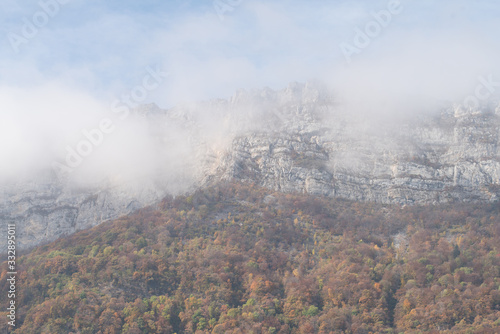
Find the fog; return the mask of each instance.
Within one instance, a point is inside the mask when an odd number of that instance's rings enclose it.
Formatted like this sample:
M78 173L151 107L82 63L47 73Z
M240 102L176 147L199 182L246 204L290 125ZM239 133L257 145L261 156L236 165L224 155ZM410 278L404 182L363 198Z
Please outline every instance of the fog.
M198 147L189 139L194 134L179 122L166 125L166 142L151 136L151 124L143 117L132 115L134 105L153 102L166 110L190 102L231 97L238 89L283 88L291 81L321 80L335 94L337 106L346 112L374 117L396 117L431 112L445 103L464 103L471 95L481 102L497 98L500 90L500 42L498 17L500 4L494 1L382 1L240 1L222 14L210 2L174 1L167 5L151 2L141 8L130 1L121 2L73 1L62 6L36 34L14 48L10 33L22 35L23 19L41 10L33 0L22 5L10 0L4 3L0 17L5 34L0 55L0 183L28 176L38 170L50 168L76 179L92 182L108 177L134 179L161 174L167 184L193 177L199 164ZM250 110L239 111L239 117L224 119L207 107L192 111L196 120L196 136L203 144L215 150L227 147L230 135L238 132L239 123L229 124ZM84 133L93 133L96 144L86 148L90 153L68 171L67 154L89 139ZM161 74L156 82L152 79L151 70Z

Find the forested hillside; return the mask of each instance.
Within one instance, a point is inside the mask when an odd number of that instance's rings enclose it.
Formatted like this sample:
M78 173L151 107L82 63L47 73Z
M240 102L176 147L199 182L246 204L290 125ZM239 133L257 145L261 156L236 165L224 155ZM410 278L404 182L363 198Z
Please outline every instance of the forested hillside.
M500 204L467 204L399 207L296 194L284 194L249 185L223 184L194 193L188 197L167 198L159 205L36 248L18 258L18 323L14 333L353 333L500 333ZM0 279L1 327L6 328L7 299L6 262Z

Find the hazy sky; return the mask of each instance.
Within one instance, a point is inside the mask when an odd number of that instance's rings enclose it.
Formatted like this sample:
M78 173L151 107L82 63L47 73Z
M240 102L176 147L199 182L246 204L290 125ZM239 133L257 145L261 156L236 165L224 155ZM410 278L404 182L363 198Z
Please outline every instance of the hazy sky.
M147 92L136 90L141 102L155 102L162 107L170 107L182 101L231 96L238 88L250 89L268 86L279 90L292 81L304 81L317 78L333 85L345 101L363 101L373 109L401 100L425 98L461 101L474 92L483 77L494 83L500 82L500 2L493 0L402 0L398 6L393 0L340 1L206 0L195 1L123 0L1 0L0 5L0 116L0 154L10 161L19 159L19 166L28 163L19 152L25 147L28 156L40 151L40 138L48 138L50 133L60 133L57 139L75 143L74 134L86 124L94 124L115 100L121 101L137 87L148 86ZM154 82L151 71L161 74L161 82ZM500 91L500 83L492 87Z
M160 66L171 75L148 99L166 107L184 99L229 96L238 88L264 87L281 88L291 81L302 81L315 77L327 80L358 80L361 72L367 86L379 80L381 85L391 85L388 81L414 85L414 89L425 89L430 85L461 85L457 81L475 80L478 75L486 75L498 70L498 54L500 43L500 2L492 0L401 1L402 12L392 17L389 23L348 65L340 47L341 43L353 43L357 28L364 30L366 24L374 20L372 13L386 10L390 1L301 1L209 0L195 1L59 0L61 4L55 0L3 0L0 5L1 38L0 51L0 85L25 88L43 85L51 81L70 89L81 90L104 101L129 90L142 81L147 66ZM12 36L22 36L26 21L40 24L35 33L21 41ZM49 20L44 20L41 3L52 4L59 3Z

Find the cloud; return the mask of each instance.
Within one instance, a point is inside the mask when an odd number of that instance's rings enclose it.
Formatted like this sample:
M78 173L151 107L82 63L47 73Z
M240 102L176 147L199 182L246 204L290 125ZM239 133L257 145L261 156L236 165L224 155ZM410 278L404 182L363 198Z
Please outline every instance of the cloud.
M76 141L83 127L91 125L93 120L103 112L103 105L91 96L82 92L69 89L55 82L49 82L41 86L26 88L0 86L0 108L2 115L0 125L0 154L2 162L0 169L0 180L5 180L17 175L26 175L39 168L48 168L53 158L57 156L63 148L65 143L70 143Z
M66 146L77 143L84 129L97 126L104 115L110 114L110 103L143 81L147 66L159 66L171 74L159 88L150 92L144 102L155 102L166 108L187 101L231 96L238 88L283 88L291 81L304 81L314 78L328 82L346 110L377 114L390 112L417 113L427 106L426 100L462 101L475 90L480 77L491 76L500 82L498 20L500 5L494 1L401 1L402 11L396 15L371 38L368 46L359 49L348 63L340 47L342 43L353 44L358 30L364 31L368 23L376 21L373 13L388 10L390 1L265 1L243 0L220 19L210 1L142 1L70 1L16 53L9 47L8 32L21 33L24 20L41 10L38 1L19 2L7 0L1 6L0 20L4 38L0 42L0 88L1 136L0 153L7 163L0 166L0 173L4 178L35 165L41 166L64 154ZM106 162L109 168L88 162L95 170L112 170L126 165L135 166L130 172L147 168L149 162L161 163L154 157L155 151L141 148L156 145L146 140L144 124L130 120L119 125L113 136L95 155L113 157ZM134 163L129 158L135 154L142 159L144 164ZM176 141L181 144L183 134L181 130ZM189 152L189 148L179 144L175 146Z
M147 65L159 64L172 73L172 84L162 92L161 103L165 106L176 104L179 100L229 96L238 88L253 88L267 86L279 88L294 80L302 81L314 77L329 80L346 62L338 45L343 42L351 43L356 29L373 20L372 13L387 9L389 1L339 1L326 3L322 1L301 2L257 1L243 1L220 20L210 2L173 2L163 5L149 0L141 5L129 2L70 1L24 49L18 58L7 48L0 53L0 57L11 69L35 68L43 78L62 77L72 84L95 94L114 94L134 84ZM405 73L424 69L429 78L452 77L462 65L475 76L497 65L489 59L485 64L484 57L495 55L499 37L494 34L499 25L494 14L499 12L500 5L490 1L443 1L438 4L428 1L414 2L401 0L403 12L393 18L390 24L360 54L353 57L353 66L344 69L355 75L362 66L369 67L368 73L380 64L381 60L395 58L393 69L404 67ZM35 1L23 9L18 3L8 14L9 30L19 31L24 16L28 17L38 8ZM445 58L444 69L435 70ZM486 69L474 69L481 61ZM4 83L17 80L3 77ZM449 62L459 66L450 67Z

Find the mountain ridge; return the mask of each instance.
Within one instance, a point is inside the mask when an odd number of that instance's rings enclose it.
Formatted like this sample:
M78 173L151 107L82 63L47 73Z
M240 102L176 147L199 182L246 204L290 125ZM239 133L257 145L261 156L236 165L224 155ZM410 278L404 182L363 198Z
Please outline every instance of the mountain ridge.
M457 105L446 104L438 113L423 113L416 115L358 113L343 109L336 96L319 82L293 83L279 92L269 89L236 92L231 98L206 101L163 110L152 104L135 109L132 117L144 123L161 160L153 169L159 172L133 181L115 177L92 183L72 182L52 171L44 171L43 175L1 187L0 216L2 221L18 224L19 248L28 248L129 213L160 200L166 195L189 192L227 180L250 182L274 190L344 198L353 200L397 204L497 201L500 189L500 162L499 149L500 104L485 104L476 110Z

